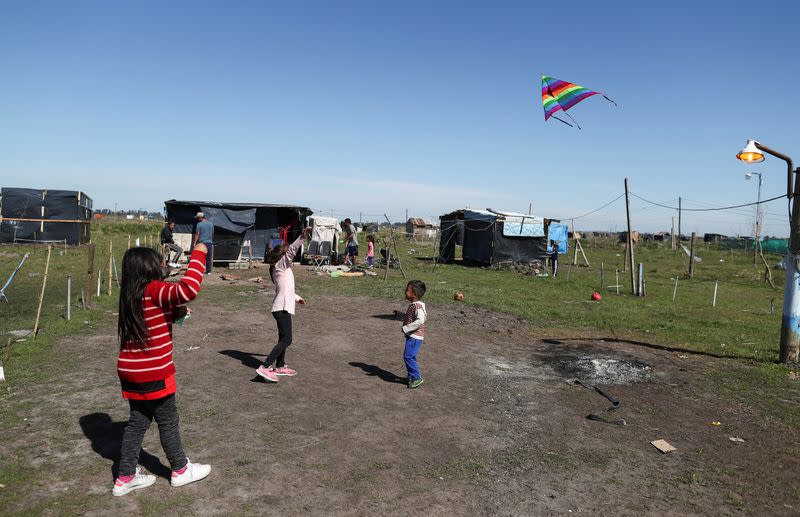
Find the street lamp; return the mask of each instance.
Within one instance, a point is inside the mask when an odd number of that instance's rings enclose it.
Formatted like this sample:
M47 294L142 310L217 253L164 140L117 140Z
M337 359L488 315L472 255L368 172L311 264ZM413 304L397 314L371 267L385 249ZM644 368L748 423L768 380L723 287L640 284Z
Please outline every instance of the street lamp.
M800 249L800 181L795 181L795 176L800 174L800 168L795 169L791 158L767 147L754 140L748 140L745 148L736 155L738 159L748 163L756 163L765 160L764 152L787 162L787 198L792 199L792 204L790 220L790 236L786 259L786 275L780 345L779 363L800 363L800 307L800 273L798 265Z
M757 261L757 252L760 247L761 213L760 205L761 197L762 173L756 172L747 172L745 176L747 180L751 180L753 175L758 175L758 191L756 208L756 212L754 232L754 244L753 265L756 265Z

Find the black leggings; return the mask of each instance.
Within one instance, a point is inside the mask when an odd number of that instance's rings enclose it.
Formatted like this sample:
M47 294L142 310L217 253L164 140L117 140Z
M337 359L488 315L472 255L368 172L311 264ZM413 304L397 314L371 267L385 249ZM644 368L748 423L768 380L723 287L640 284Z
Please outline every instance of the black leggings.
M154 400L129 400L130 408L130 417L122 438L121 453L119 472L120 476L134 475L138 461L144 436L154 418L157 423L161 444L167 456L172 470L179 470L187 464L187 459L181 444L179 425L179 418L174 393L163 398Z
M291 314L287 311L276 311L272 313L277 323L278 331L278 342L264 361L264 366L269 367L274 363L276 368L282 368L285 364L285 355L286 349L292 344L292 319Z

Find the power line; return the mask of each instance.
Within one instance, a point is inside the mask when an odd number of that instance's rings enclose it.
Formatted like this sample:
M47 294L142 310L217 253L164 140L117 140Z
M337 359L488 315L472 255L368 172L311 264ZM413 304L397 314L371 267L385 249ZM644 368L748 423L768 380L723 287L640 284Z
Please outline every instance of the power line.
M717 211L726 210L762 204L774 201L785 197L785 195L781 195L775 197L757 202L722 207L706 208L685 208L681 207L681 211L703 212L706 211ZM631 195L649 204L672 210L677 210L680 208L661 204L651 201L631 192Z
M620 194L620 195L602 206L596 209L579 216L573 217L562 218L561 220L572 219L578 219L586 217L599 211L607 207L615 202L624 196L624 194Z

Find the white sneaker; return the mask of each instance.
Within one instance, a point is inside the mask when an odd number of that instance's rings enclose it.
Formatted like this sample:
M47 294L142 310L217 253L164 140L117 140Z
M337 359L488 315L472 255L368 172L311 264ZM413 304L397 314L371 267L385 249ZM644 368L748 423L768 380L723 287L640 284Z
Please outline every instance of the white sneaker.
M173 470L170 482L172 487L179 487L203 479L209 475L211 469L211 465L201 464L195 464L187 459L187 463L186 470L181 474L177 474Z
M154 484L157 476L149 474L142 474L140 466L137 466L134 477L129 482L124 483L117 478L111 493L115 496L122 496L132 491L150 486Z

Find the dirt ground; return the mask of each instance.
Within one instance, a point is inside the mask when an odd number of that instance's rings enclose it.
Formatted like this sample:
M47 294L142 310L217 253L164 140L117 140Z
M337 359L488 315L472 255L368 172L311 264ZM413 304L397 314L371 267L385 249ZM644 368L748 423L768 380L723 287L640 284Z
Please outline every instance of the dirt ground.
M388 513L400 515L528 515L561 514L620 515L799 514L797 431L765 418L756 410L735 404L710 388L709 371L730 367L731 361L590 335L551 335L515 317L459 305L429 306L428 334L419 358L426 383L416 391L405 388L402 358L403 339L393 311L406 309L403 301L322 297L307 292L308 306L297 311L287 362L300 373L275 385L259 382L253 371L277 339L274 321L269 313L271 286L254 291L236 290L215 275L194 306L193 320L175 330L175 354L184 445L190 459L214 466L208 480L175 490L168 486L166 461L154 426L147 434L141 465L161 477L154 486L117 499L109 495L128 407L121 398L115 370L116 348L112 326L89 338L59 342L44 368L53 372L52 381L15 394L26 413L3 440L0 462L19 464L21 484L2 488L18 495L1 513L120 515L163 514L179 508L193 515L370 515ZM617 411L602 414L608 422L586 418L611 405L600 393L569 382L577 377L621 402ZM665 438L678 451L661 455L649 441Z

